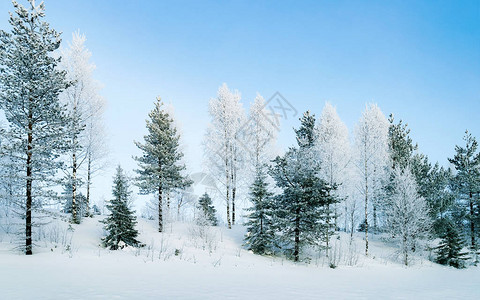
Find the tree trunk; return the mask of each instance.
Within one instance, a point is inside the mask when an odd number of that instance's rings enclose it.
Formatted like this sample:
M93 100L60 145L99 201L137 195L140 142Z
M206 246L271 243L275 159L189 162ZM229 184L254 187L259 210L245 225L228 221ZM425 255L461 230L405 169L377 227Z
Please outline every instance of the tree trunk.
M365 255L368 256L368 174L367 161L365 161L365 243L366 241L365 248Z
M373 233L376 234L377 234L377 207L374 203L373 208L373 220L374 218Z
M163 232L163 217L162 198L162 187L160 182L158 190L158 228L159 233L160 232Z
M226 182L226 202L227 208L226 206L227 218L227 224L229 229L231 229L232 223L231 225L230 212L230 198L229 200L230 192L230 175L228 163L228 159L229 158L225 157L225 162ZM228 144L226 147L227 152L226 153L226 157L228 154Z
M294 229L295 235L294 254L294 261L297 262L299 261L300 240L300 208L297 208L295 214L296 212L295 225L295 231Z
M90 216L90 194L91 176L91 155L90 151L88 155L87 170L87 177L86 204L87 216Z
M73 152L72 159L72 219L73 223L77 224L79 223L78 210L76 203L76 198L77 180L76 176L77 170L76 158L76 154L77 153Z
M475 231L475 225L474 221L475 215L473 198L473 194L471 191L469 194L469 198L470 216L470 222L471 240L471 244L472 250L476 250Z
M32 174L33 168L32 164L33 134L33 115L30 109L29 113L28 136L27 152L26 171L27 175L26 184L26 255L32 255L32 180L33 182ZM32 101L32 99L29 100Z

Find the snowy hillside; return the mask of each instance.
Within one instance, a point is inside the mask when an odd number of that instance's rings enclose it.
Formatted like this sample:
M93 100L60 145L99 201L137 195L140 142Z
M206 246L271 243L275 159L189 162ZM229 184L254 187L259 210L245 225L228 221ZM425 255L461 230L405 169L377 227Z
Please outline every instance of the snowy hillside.
M355 255L358 260L354 266L346 266L346 253L341 253L338 267L331 270L323 257L313 258L309 264L301 263L296 264L280 257L274 258L255 255L241 247L245 227L236 226L231 230L221 227L200 227L186 223L169 223L164 234L156 232L155 222L140 219L138 226L140 233L139 239L147 245L140 249L128 247L118 251L110 251L98 246L104 233L98 217L84 219L81 225L72 225L73 231L68 229L69 224L59 218L44 226L43 234L44 240L38 242L35 248L35 255L27 257L14 249L16 236L2 231L0 235L0 282L2 299L171 299L286 299L355 298L451 299L455 298L472 299L480 297L478 282L480 271L475 267L464 270L443 267L418 258L414 266L406 268L391 259L395 249L386 247L383 242L373 240L369 261L361 254L362 246ZM361 246L362 241L360 236L356 240ZM27 281L29 289L23 288Z

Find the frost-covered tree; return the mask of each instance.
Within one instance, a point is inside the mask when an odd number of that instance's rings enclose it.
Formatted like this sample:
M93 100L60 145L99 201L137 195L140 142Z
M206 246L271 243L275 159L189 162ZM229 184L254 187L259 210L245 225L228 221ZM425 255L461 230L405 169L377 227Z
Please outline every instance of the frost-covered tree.
M368 255L369 210L369 206L372 205L376 216L377 206L381 199L379 199L382 192L383 182L386 176L386 168L388 165L388 123L384 115L380 109L376 104L368 104L365 109L360 120L357 124L355 130L355 158L357 174L359 179L358 189L363 196L364 200L365 238L365 254ZM374 218L375 223L377 218Z
M440 244L436 248L436 253L437 255L435 261L440 264L452 266L456 268L465 268L465 262L468 258L467 253L462 251L464 243L463 239L461 234L453 223L449 221L445 227L445 231L442 235Z
M431 222L428 211L428 207L425 199L418 194L418 186L412 173L409 167L403 168L396 166L394 170L393 188L393 192L383 207L386 220L386 226L390 233L400 244L400 251L404 265L408 265L410 261L409 255L416 247L419 241L423 238L428 237L431 227Z
M105 143L101 142L105 137L102 131L102 117L104 105L104 99L99 95L100 85L92 76L95 66L90 60L92 53L85 47L86 35L75 32L72 36L72 40L68 48L61 51L62 59L59 67L67 72L67 79L73 83L70 87L65 90L60 96L61 101L66 104L69 113L71 117L68 125L70 150L68 155L69 167L66 171L67 181L71 184L72 190L72 218L75 223L79 222L81 217L77 212L77 203L76 198L80 186L79 177L79 172L86 162L87 166L87 197L86 201L87 209L87 215L89 210L90 190L92 173L95 169L95 163L99 157L105 154Z
M184 188L191 185L191 181L185 177L182 173L186 168L181 162L183 154L179 149L179 136L168 113L164 111L162 100L158 97L154 108L149 114L150 120L146 120L146 126L148 130L148 134L144 138L144 144L135 141L136 146L143 152L141 157L134 157L138 164L139 169L135 170L138 175L136 179L136 184L139 188L142 194L156 194L158 198L158 231L163 232L163 198L165 193L177 188Z
M197 207L200 213L199 219L201 224L202 225L206 225L217 226L218 221L217 220L215 207L213 205L212 200L208 194L209 193L205 193L199 198L198 202L198 206Z
M326 208L337 200L332 195L332 187L320 177L320 165L318 161L318 154L315 149L316 137L314 116L307 112L301 118L301 125L299 129L295 130L298 148L290 148L284 156L276 158L270 172L276 183L277 187L281 189L282 193L276 196L275 205L276 225L281 233L283 248L295 261L299 261L301 248L306 245L320 245L325 242L328 249L328 235L324 233L329 230L328 223L332 216L326 213Z
M127 245L134 246L139 246L140 244L138 240L137 241L138 231L134 228L137 223L135 214L136 213L129 208L129 199L131 195L129 188L128 180L120 166L118 166L116 170L116 175L114 176L112 192L113 198L107 206L107 207L110 212L109 216L100 222L105 224L104 229L109 233L106 237L102 239L104 246L114 250L118 250L122 242Z
M321 167L321 177L332 186L338 185L336 192L337 197L344 200L345 224L346 229L348 209L346 198L350 191L349 184L351 181L351 158L350 145L347 128L338 115L334 106L327 102L324 107L317 125L318 137L317 145ZM337 228L337 218L339 213L335 204L334 211L334 227Z
M269 254L273 253L275 246L275 222L274 217L275 208L273 194L269 189L265 172L263 168L259 167L253 183L250 188L250 195L249 199L252 204L252 207L245 209L249 212L247 216L248 220L245 224L247 227L247 231L245 237L245 246L250 250L257 254Z
M263 97L258 93L249 109L248 119L245 130L246 130L246 146L249 149L244 149L249 153L248 161L253 177L256 177L258 169L269 163L275 156L274 151L278 130L274 122L271 118L271 114L266 109L266 103Z
M25 201L26 241L25 254L32 255L32 204L35 200L40 201L43 194L41 188L53 182L52 177L61 165L57 160L58 156L66 151L66 134L65 129L68 120L58 99L59 95L67 86L64 72L58 70L57 66L61 58L52 58L52 53L57 50L61 42L60 35L44 20L45 10L43 2L37 6L34 0L29 0L30 5L28 9L14 1L15 14L11 14L9 22L13 28L11 33L0 31L0 108L4 111L10 127L11 146L20 154L23 163L21 176L25 186Z
M477 236L477 229L479 225L479 217L478 217L480 206L480 152L478 152L478 144L475 138L467 130L464 137L465 147L459 146L455 147L456 155L448 161L455 166L456 173L452 181L452 188L456 194L461 206L467 210L466 221L468 221L470 229L470 247L475 253L478 249L476 238Z
M221 193L226 205L227 223L229 228L235 223L236 213L236 205L237 193L240 181L240 176L245 159L244 155L246 151L242 147L244 136L245 113L241 101L241 97L238 91L231 91L225 83L218 90L217 97L210 100L209 105L209 111L211 119L205 138L205 152L206 164L211 174L221 186Z

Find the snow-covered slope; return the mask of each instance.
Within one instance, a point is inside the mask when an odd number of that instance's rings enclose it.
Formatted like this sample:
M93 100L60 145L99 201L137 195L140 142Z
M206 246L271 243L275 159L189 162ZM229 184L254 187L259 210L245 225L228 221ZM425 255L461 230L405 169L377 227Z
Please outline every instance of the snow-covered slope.
M0 240L0 299L213 299L324 299L335 298L384 299L393 298L416 299L447 299L456 298L471 299L480 298L478 283L480 271L474 267L464 270L442 267L419 258L414 266L405 268L391 259L394 249L386 246L380 241L373 241L371 249L371 257L367 259L361 255L362 241L359 236L356 241L359 249L353 257L358 262L353 266L346 266L347 254L339 254L338 267L332 270L323 256L313 257L310 263L295 264L285 259L257 256L241 248L244 229L241 225L229 230L220 227L204 228L184 223L170 223L163 234L157 233L154 221L139 220L140 240L147 245L142 249L128 248L117 251L110 251L99 247L101 237L104 233L99 218L83 219L82 225L72 225L73 230L68 229L69 225L58 218L45 227L42 240L36 242L35 255L27 257L14 250L11 236L2 232Z

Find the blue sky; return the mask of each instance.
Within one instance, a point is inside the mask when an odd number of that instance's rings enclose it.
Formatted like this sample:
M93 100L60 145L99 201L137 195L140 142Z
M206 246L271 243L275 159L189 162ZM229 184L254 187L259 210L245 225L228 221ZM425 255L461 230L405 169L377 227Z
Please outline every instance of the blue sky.
M46 0L46 18L56 30L62 31L65 42L71 40L71 33L78 29L87 36L87 46L97 67L95 77L104 84L103 95L109 101L106 114L112 164L120 163L129 171L136 166L131 156L138 153L132 140L141 140L145 131L145 120L157 95L174 105L177 116L183 127L187 161L191 172L201 171L201 140L208 120L207 105L223 82L240 91L246 108L258 92L267 99L278 90L300 113L308 109L320 116L325 101L330 101L351 131L367 102L376 102L386 115L392 112L410 125L412 137L432 160L446 165L446 158L453 156L455 144L461 143L466 128L480 139L480 1L182 1L83 1ZM290 118L283 123L279 143L283 149L294 142L292 127L297 125L296 120ZM13 8L8 0L0 2L0 28L9 30L8 13ZM110 199L111 170L97 186L96 193Z

